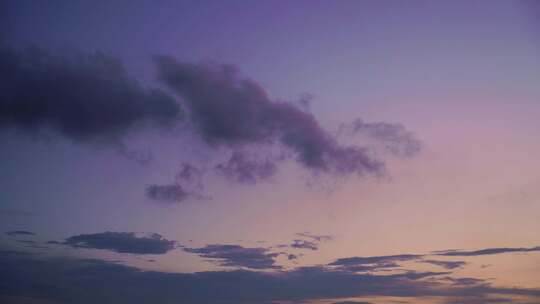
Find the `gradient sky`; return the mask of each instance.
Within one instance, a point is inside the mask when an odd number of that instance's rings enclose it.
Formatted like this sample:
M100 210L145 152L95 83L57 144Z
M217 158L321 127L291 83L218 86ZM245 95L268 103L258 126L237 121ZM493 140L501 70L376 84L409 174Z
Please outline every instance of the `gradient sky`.
M0 298L9 303L523 303L540 303L540 54L540 5L533 1L2 1L0 7L0 65L3 69L0 88ZM124 85L113 72L102 74L105 86L95 86L92 69L85 70L78 59L98 52L122 63L128 78L139 81L134 94L128 86L102 91ZM246 167L226 167L236 154L257 160ZM249 135L238 140L223 134L237 126ZM79 77L73 89L58 80L63 74ZM186 167L202 174L201 179L180 175ZM324 153L324 164L313 162L313 148ZM138 161L133 153L152 154L151 162ZM379 161L385 169L372 168L363 157ZM127 128L117 122L133 109ZM152 88L161 90L163 99L145 93ZM244 100L254 108L253 112L237 108ZM27 61L39 66L40 58L46 58L40 74ZM342 148L355 146L355 154L347 156ZM77 117L90 108L97 116ZM131 289L151 285L135 296ZM227 72L238 81L229 86ZM28 100L26 111L16 107ZM174 104L182 110L175 117ZM145 125L140 116L154 123ZM398 154L394 148L410 151Z

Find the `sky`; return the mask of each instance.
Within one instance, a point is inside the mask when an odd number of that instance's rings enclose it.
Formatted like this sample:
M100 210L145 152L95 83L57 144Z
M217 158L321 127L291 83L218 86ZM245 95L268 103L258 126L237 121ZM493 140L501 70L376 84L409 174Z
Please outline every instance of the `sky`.
M28 1L0 1L0 303L133 303L306 304L457 303L540 303L540 64L540 5L533 1Z

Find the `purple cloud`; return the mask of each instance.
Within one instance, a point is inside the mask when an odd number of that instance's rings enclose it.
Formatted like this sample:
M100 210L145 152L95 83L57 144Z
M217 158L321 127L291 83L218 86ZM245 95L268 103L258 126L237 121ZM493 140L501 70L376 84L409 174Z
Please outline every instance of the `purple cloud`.
M262 87L257 83L249 79L242 79L236 67L228 65L208 66L180 62L169 56L160 56L155 58L160 80L180 96L189 113L190 120L201 137L211 146L225 146L235 150L245 146L254 145L279 143L293 152L298 162L308 169L326 173L349 174L382 173L384 164L370 156L365 148L354 146L342 146L321 127L313 115L302 110L292 103L272 101Z

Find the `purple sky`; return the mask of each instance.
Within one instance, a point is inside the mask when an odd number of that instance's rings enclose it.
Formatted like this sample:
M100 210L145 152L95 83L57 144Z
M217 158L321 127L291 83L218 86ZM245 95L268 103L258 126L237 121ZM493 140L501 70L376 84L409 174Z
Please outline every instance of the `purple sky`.
M540 6L534 1L20 1L2 1L0 5L0 261L0 302L15 303L394 303L535 303L540 301L540 119Z

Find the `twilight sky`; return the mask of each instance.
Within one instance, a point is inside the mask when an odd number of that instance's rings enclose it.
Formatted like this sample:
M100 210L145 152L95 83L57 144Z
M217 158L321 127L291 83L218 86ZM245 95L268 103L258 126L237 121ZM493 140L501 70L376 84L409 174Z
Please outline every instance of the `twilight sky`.
M540 30L540 3L533 1L0 1L0 303L287 303L350 304L381 303L540 303Z

